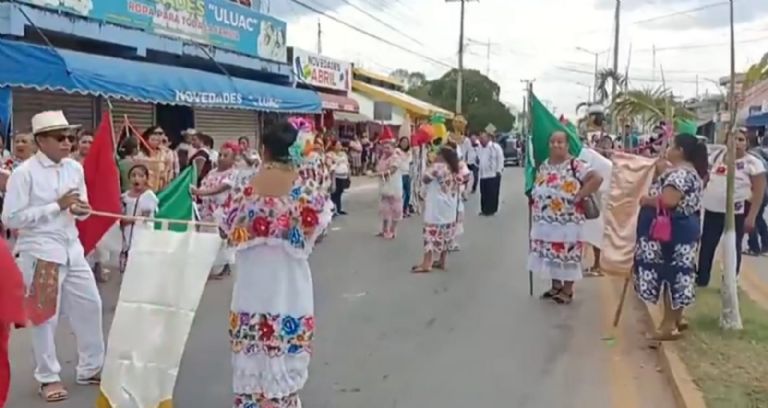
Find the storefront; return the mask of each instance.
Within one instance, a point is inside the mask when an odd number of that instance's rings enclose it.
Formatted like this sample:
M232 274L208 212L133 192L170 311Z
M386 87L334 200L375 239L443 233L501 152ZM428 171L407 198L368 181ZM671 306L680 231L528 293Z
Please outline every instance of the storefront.
M417 125L425 121L435 114L439 114L448 119L455 117L453 113L441 108L413 97L402 92L369 84L358 80L353 80L353 96L361 106L360 114L371 116L377 126L386 125L390 127L394 134L401 136L410 136L415 130ZM371 134L375 133L376 129L372 129Z
M213 135L219 140L256 135L258 112L317 114L321 112L322 104L320 97L312 91L254 81L192 69L83 53L62 49L57 49L2 39L0 43L0 87L11 88L13 93L13 117L15 131L28 129L31 116L41 110L63 109L71 122L88 127L95 127L97 108L102 109L109 99L117 131L123 122L123 118L126 114L138 132L155 123L159 107L177 106L194 112L194 126ZM99 108L99 98L103 101Z
M348 95L351 90L352 72L352 64L340 61L296 48L290 47L289 52L290 59L289 63L294 69L297 87L316 91L322 102L322 114L316 120L317 126L323 129L332 129L337 136L344 137L350 137L355 134L347 122L339 122L337 117L347 117L358 114L360 110L359 103Z

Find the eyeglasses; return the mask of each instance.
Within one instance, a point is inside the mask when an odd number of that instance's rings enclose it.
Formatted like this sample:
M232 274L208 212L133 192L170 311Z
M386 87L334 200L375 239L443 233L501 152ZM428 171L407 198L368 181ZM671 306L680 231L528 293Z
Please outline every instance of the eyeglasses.
M60 143L66 141L64 140L71 142L69 143L74 143L77 139L75 135L60 134L57 134L48 136L49 137Z

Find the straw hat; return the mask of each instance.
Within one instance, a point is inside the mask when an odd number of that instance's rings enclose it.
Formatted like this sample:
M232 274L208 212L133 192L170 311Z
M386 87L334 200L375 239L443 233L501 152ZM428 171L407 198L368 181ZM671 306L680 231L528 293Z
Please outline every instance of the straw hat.
M62 110L56 111L47 111L41 112L33 116L31 120L32 130L33 135L35 135L46 132L61 130L67 130L80 128L82 125L70 125Z

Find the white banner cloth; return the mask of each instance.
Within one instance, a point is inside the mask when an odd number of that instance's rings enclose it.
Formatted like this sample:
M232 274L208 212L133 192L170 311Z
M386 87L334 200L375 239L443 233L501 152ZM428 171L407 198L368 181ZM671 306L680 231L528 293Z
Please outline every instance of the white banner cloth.
M613 168L612 162L591 148L583 147L579 159L588 163L592 170L602 177L603 181L598 191L595 195L597 204L601 206L600 216L593 220L586 220L583 226L582 236L584 241L597 248L601 248L604 228L603 213L605 210L605 206L607 195L610 190L611 177Z
M177 232L137 228L135 233L122 284L117 307L110 332L104 368L102 374L100 406L107 402L111 408L156 408L171 401L184 348L211 268L221 245L221 238L216 234L193 232Z

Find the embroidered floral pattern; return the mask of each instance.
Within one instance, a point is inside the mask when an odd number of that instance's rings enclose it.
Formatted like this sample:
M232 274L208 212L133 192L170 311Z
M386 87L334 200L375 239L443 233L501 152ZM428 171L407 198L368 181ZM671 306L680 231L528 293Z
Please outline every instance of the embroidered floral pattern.
M457 194L460 190L461 186L464 182L465 178L461 171L457 174L453 174L445 163L438 162L429 167L426 172L426 177L433 181L438 183L444 194Z
M201 219L206 220L212 220L216 211L220 208L226 212L233 203L233 190L231 189L222 193L213 196L201 197L199 209ZM233 186L236 181L236 175L237 171L234 167L228 170L224 171L213 170L207 174L201 183L201 190L210 190L218 187L225 183Z
M672 242L662 243L649 238L650 226L656 216L656 208L642 208L638 220L638 236L635 248L635 266L633 275L635 291L644 301L657 303L665 285L670 289L672 305L675 309L693 304L695 297L695 286L696 260L700 230L699 216L701 208L701 195L703 184L700 178L693 170L686 168L674 168L664 173L650 186L649 195L658 196L665 187L672 187L681 192L683 196L676 208L670 210L672 225Z
M274 398L270 399L263 394L237 394L235 397L233 408L297 408L300 406L299 402L299 398L297 394L293 394L283 398Z
M272 358L287 355L294 355L304 353L312 353L311 342L314 335L315 323L313 316L293 316L280 314L237 312L231 311L229 318L230 345L234 353L243 353L247 355L264 354Z
M590 170L586 162L574 159L558 164L550 164L548 160L539 167L532 194L532 221L553 224L582 224L585 220L583 207L576 204L575 197L580 188L580 180L584 179Z
M426 252L430 251L436 253L440 253L448 251L455 235L456 223L451 223L449 224L425 224L423 229L424 251Z
M583 246L582 242L551 242L543 240L531 240L531 252L536 254L540 258L552 261L556 261L562 263L577 263L581 262L582 256Z
M652 184L649 191L651 197L659 196L665 187L672 187L683 193L683 197L671 215L688 215L701 213L701 194L689 194L689 192L702 190L703 184L699 176L689 169L685 168L675 168L667 171L656 180Z
M274 197L260 196L254 193L253 187L249 185L244 187L241 194L234 199L235 203L227 213L224 222L224 231L227 232L230 243L234 245L244 244L249 241L267 242L269 240L281 240L286 242L295 249L305 250L313 244L308 240L316 238L316 230L320 223L320 216L326 205L328 195L318 190L316 182L299 177L288 195L283 197Z

